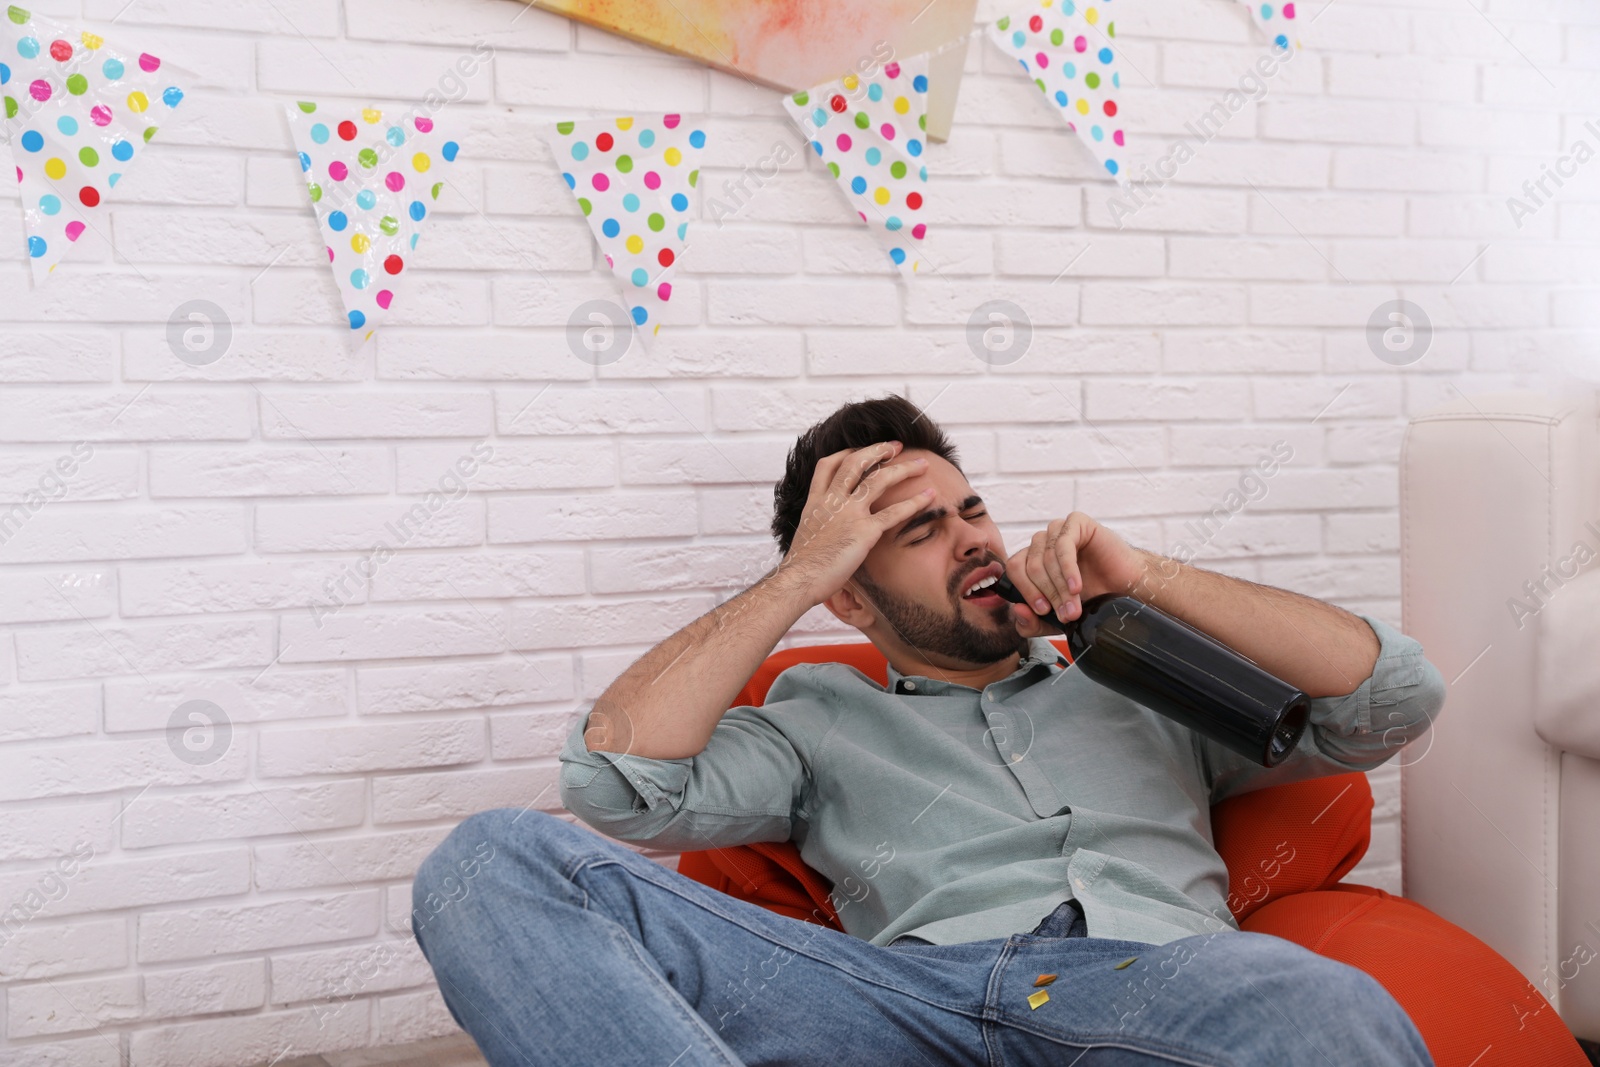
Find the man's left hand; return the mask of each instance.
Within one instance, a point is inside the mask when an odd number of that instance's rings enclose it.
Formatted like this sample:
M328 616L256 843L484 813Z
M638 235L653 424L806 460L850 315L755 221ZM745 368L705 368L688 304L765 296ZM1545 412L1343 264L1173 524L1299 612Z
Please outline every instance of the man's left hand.
M1006 563L1006 575L1034 609L1021 605L1012 605L1019 632L1027 638L1058 630L1046 613L1053 608L1062 620L1069 622L1080 614L1082 600L1107 592L1128 594L1145 574L1146 555L1084 513L1075 511L1064 518L1051 521L1045 530L1035 534L1028 547L1012 555Z

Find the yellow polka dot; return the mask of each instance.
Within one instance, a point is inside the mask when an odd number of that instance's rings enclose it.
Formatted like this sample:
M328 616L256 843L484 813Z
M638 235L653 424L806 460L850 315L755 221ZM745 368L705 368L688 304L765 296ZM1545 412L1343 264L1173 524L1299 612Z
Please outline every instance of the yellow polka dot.
M97 35L87 32L82 32L81 39L84 47L92 51L100 48L104 43L103 38Z
M56 158L50 158L45 165L45 171L47 176L53 180L60 180L65 176L67 168L63 160Z
M1091 7L1085 11L1085 20L1091 25L1097 24L1098 20L1098 12L1097 8Z
M1080 98L1076 103L1075 107L1080 115L1088 115L1090 108L1087 99Z
M414 169L418 172L425 172L430 169L431 161L427 154L418 152L414 157L413 162Z
M624 131L629 130L633 124L633 117L619 117L616 121L617 128Z
M891 196L889 190L884 187L879 187L874 194L875 201L880 205L886 205L890 202Z
M853 74L845 76L842 83L844 88L848 91L852 91L856 89L859 84L857 76Z
M127 97L127 105L130 110L135 113L144 113L148 108L149 102L147 97L142 91L134 91Z
M900 96L895 99L893 107L895 112L902 115L907 114L909 110L909 102L907 98Z
M638 254L643 250L644 244L641 238L637 235L631 235L627 238L626 247L629 252L633 254Z
M382 111L374 109L363 109L362 115L365 122L369 124L378 124L382 119Z
M682 161L682 156L679 149L675 147L669 147L665 152L663 157L668 166L676 166Z
M367 235L361 233L357 233L352 237L351 242L352 250L358 254L365 254L370 248L371 242Z

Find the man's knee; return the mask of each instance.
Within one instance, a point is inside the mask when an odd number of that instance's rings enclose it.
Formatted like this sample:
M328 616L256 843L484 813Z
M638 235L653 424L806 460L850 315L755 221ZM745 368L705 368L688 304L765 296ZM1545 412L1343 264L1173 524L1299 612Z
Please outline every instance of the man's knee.
M552 815L527 809L503 808L476 813L459 824L420 864L413 883L412 928L420 936L422 928L475 893L486 892L486 875L510 864L513 852L519 864L538 866L541 862L555 860L574 828Z

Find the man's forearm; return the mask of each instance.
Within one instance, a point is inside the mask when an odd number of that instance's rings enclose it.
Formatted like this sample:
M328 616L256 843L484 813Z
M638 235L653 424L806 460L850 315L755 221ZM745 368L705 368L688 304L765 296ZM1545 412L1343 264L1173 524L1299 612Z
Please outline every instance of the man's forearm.
M1130 592L1136 598L1156 606L1246 655L1268 672L1301 689L1310 697L1345 695L1355 690L1373 671L1380 648L1379 638L1365 621L1346 610L1306 596L1193 567L1158 554L1138 549L1145 562L1144 576Z
M731 702L786 632L811 606L803 583L791 570L779 569L664 640L617 678L594 704L583 739L589 751L625 752L656 759L690 757L702 751Z

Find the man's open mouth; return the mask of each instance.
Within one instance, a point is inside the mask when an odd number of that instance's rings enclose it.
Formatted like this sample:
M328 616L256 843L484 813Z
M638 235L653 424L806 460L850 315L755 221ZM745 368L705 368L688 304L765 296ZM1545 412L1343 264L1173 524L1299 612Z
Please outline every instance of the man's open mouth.
M992 606L1002 600L993 588L1004 571L1003 566L997 562L975 570L965 579L961 599L973 602L983 606Z

